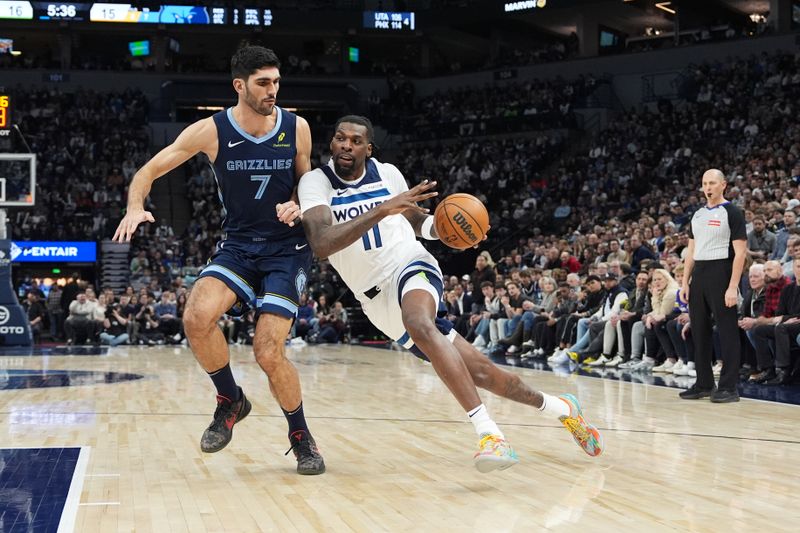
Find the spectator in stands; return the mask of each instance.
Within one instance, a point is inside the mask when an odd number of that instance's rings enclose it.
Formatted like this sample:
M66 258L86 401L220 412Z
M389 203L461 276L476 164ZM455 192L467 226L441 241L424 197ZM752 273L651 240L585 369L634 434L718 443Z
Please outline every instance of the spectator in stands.
M315 317L310 322L312 334L318 334L320 327L320 320L331 313L331 308L328 304L328 297L323 293L317 297L315 308ZM311 297L311 292L309 292L309 297Z
M508 314L507 305L509 301L506 286L502 283L495 283L494 292L497 303L497 312L492 314L490 318L490 343L487 350L493 352L500 349L499 340L505 336L505 326L508 320Z
M599 310L590 318L589 341L583 352L578 354L585 364L595 367L604 366L615 358L612 352L617 340L616 323L613 319L618 318L623 304L628 298L627 292L620 285L616 274L609 272L604 279L605 297Z
M620 244L619 239L615 238L609 239L609 251L605 258L605 262L611 263L615 261L622 263L630 263L628 254L625 250L621 248Z
M533 310L534 303L521 292L519 283L512 281L506 283L506 288L509 294L500 300L505 309L507 321L504 330L505 336L498 341L501 346L508 347L509 352L513 354L518 351L517 347L521 342L524 326L522 321L522 317L526 310ZM514 349L510 349L513 345Z
M667 318L673 313L679 287L672 276L668 271L659 268L652 271L650 289L651 297L650 301L652 310L644 314L642 318L645 353L640 361L630 367L631 371L646 372L652 370L656 365L656 358L659 352L660 343L657 331L665 328ZM671 356L673 364L677 358L673 352L666 355ZM670 370L673 365L668 365Z
M474 287L480 287L484 281L494 284L496 276L494 268L494 264L488 251L483 251L476 257L475 268L470 277L472 283Z
M797 221L794 211L790 210L786 210L783 214L782 226L776 234L776 244L773 253L768 258L784 262L784 257L787 253L787 247L790 235L795 234L792 230L797 231L796 221Z
M319 333L314 337L313 342L326 343L337 343L341 341L347 329L348 319L347 313L340 301L336 301L329 314L320 319L319 328Z
M23 305L33 337L35 343L38 343L40 339L46 313L44 308L39 299L39 297L36 291L29 291Z
M640 264L643 260L656 260L656 255L647 246L643 244L639 234L634 234L630 239L629 247L631 259L631 265L634 270L639 270Z
M94 331L93 316L95 306L87 299L85 292L79 292L75 300L69 304L69 314L66 319L64 326L68 345L75 344L80 340L91 338Z
M136 317L141 308L138 295L134 293L129 296L126 290L126 294L120 299L121 310L120 308L120 314L126 319L127 323L126 334L127 332L129 337L128 342L131 344L139 344L138 330L139 324Z
M147 293L157 300L160 300L164 291L162 289L162 283L156 278L151 278L146 288Z
M534 344L533 357L537 358L541 358L552 353L556 346L556 328L560 318L569 316L575 310L577 303L576 301L577 297L566 283L561 283L557 289L556 304L546 321L541 321L535 324L532 337Z
M177 307L175 303L172 299L173 295L170 291L163 291L161 295L161 300L154 308L155 317L158 322L158 328L168 342L172 342L177 343L181 341L181 324L180 320L177 316Z
M748 272L749 286L743 297L738 324L744 333L748 341L743 352L743 369L745 373L744 377L755 383L757 372L750 373L757 368L757 362L754 351L755 347L754 329L757 324L757 319L763 315L765 300L765 292L766 288L764 268L764 264L752 264Z
M533 269L527 269L518 272L518 282L521 293L535 304L539 304L541 301L541 292L538 281L541 276L541 272L538 268L534 279Z
M189 292L185 290L179 290L176 297L176 308L177 318L181 320L181 325L186 307L186 305L188 300Z
M61 306L61 300L63 292L57 283L52 283L47 299L47 309L50 327L50 337L54 340L59 339L63 337L63 330L64 312Z
M559 257L560 261L560 267L565 269L572 273L578 272L581 268L581 264L578 259L573 256L567 251L561 252Z
M130 275L132 279L138 278L144 275L145 268L150 268L150 262L147 257L146 250L142 249L143 250L139 250L138 255L131 260L130 265Z
M470 321L471 328L474 333L474 339L472 343L479 350L487 347L490 339L490 321L493 316L499 314L499 298L495 295L494 284L488 281L485 281L480 284L481 293L482 297L475 300L473 307L473 311Z
M128 320L123 314L122 300L120 303L113 303L106 308L106 315L103 322L103 329L99 335L101 343L110 345L112 347L128 343L129 337L127 332ZM123 299L128 297L122 296Z
M672 373L677 369L678 373L683 373L684 359L688 360L689 351L685 350L685 343L680 334L685 324L689 322L688 309L688 304L681 300L677 288L674 294L665 293L663 301L671 302L671 307L665 315L664 321L658 321L656 315L651 315L652 329L655 333L661 350L665 355L664 361L653 368L653 372ZM673 278L677 287L681 286L683 275L683 264L676 269ZM653 279L660 279L656 274ZM662 311L667 309L665 303Z
M589 318L601 308L605 294L601 280L597 275L589 275L586 279L586 290L580 293L576 310L567 317L561 317L557 326L557 336L560 347L548 360L551 364L565 364L571 359L577 362L577 351L574 346L587 334L590 322Z
M93 299L94 306L92 318L93 322L92 326L91 343L99 343L99 337L100 333L103 329L103 325L106 315L107 307L105 294L101 294ZM93 295L93 289L87 289L87 298L91 292Z
M748 253L752 258L764 260L768 259L773 253L776 247L776 237L774 233L766 229L766 223L764 217L759 215L753 219L753 230L747 234L747 243Z
M541 288L541 300L530 309L524 312L522 320L523 324L523 334L521 340L522 353L523 357L527 354L536 355L542 355L534 352L537 347L533 339L533 333L538 323L542 322L546 322L553 318L553 313L557 304L557 285L555 281L552 277L547 276L542 278L538 281Z
M794 280L793 265L795 261L800 261L800 236L793 235L789 239L787 246L787 251L786 253L787 259L783 264L782 269L784 276L788 277Z
M763 316L757 322L756 326L769 324L771 318L774 316L778 306L781 293L786 286L791 284L790 278L783 275L783 271L780 265L777 261L767 261L764 265L764 280L766 284Z
M629 368L639 362L631 360L632 338L632 331L634 324L642 324L641 319L650 305L650 294L649 290L650 276L645 270L636 274L635 288L627 293L627 302L622 307L617 318L612 317L611 322L616 326L617 332L618 349L616 357L604 365L608 367L618 366L623 369Z
M135 321L139 322L137 334L138 335L140 344L154 345L157 344L163 344L163 336L159 329L159 323L156 317L154 307L152 303L154 299L149 293L145 292L140 295L139 302L140 308L135 317Z
M80 276L77 272L74 272L62 291L61 305L64 315L68 315L71 302L75 300L77 296L82 290Z
M300 297L296 320L294 325L295 329L295 336L304 339L310 330L311 328L311 323L315 316L314 302L308 298L308 293L303 292Z
M466 336L469 329L469 317L472 310L472 305L473 301L471 296L467 294L461 283L456 283L448 295L446 304L448 308L448 314L452 317L451 320L454 324L454 329L459 332L462 336Z
M788 384L791 380L791 347L800 332L800 283L793 283L788 285L781 291L780 300L774 316L769 319L769 324L758 326L755 332L756 353L758 360L758 366L761 371L754 381L770 385L781 385ZM795 262L794 267L795 279L800 279L800 262ZM770 339L775 343L774 360L770 348ZM767 375L760 375L763 371Z

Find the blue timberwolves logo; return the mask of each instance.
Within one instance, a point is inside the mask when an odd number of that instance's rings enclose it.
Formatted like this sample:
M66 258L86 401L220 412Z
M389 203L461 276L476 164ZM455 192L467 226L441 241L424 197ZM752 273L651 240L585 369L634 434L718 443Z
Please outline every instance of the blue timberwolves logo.
M303 292L306 286L307 280L307 276L303 268L301 268L295 280L296 287L298 296Z

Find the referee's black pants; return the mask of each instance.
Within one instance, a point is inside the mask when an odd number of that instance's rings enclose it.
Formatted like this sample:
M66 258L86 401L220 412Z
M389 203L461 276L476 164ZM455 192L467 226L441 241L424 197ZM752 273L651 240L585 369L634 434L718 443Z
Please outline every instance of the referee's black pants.
M723 367L718 386L720 390L737 391L741 353L740 338L738 333L737 312L736 306L729 307L725 305L724 298L732 272L732 260L727 260L695 261L690 285L689 308L692 334L695 350L695 363L697 375L696 388L704 390L714 389L714 378L712 368L713 341L712 336L713 322L716 322L720 338Z

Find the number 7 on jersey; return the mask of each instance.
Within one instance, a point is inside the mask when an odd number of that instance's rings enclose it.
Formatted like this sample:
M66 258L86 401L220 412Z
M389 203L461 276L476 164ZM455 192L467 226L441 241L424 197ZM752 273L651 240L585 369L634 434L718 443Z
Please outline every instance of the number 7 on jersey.
M261 199L270 180L271 175L251 175L251 181L262 181L256 193L255 197L256 201Z

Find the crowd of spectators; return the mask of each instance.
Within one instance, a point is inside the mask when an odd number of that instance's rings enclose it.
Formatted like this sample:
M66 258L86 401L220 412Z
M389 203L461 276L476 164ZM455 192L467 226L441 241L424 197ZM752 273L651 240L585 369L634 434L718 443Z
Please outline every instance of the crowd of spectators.
M438 145L421 144L406 148L399 154L399 167L407 178L414 180L425 178L434 179L439 182L439 193L442 197L457 192L470 191L481 199L489 208L495 243L512 234L515 228L536 212L540 199L531 192L541 185L543 171L559 158L567 143L565 136L557 133L551 133L492 140L466 140L458 143ZM447 253L446 247L438 246L439 253Z
M36 281L24 282L19 291L25 294L22 306L26 309L35 341L41 340L43 332L48 332L50 341L64 341L67 345L82 344L104 344L115 346L122 344L148 345L178 344L184 341L182 318L188 295L187 287L180 287L175 290L163 289L159 286L142 288L138 291L131 286L116 293L112 288L103 288L98 294L94 287L75 273L62 288L57 283L49 286L47 295Z
M11 90L20 97L15 99L14 119L37 158L37 187L36 208L17 211L11 218L15 239L33 240L45 237L49 240L100 240L109 236L122 216L127 186L136 170L150 157L147 124L148 102L142 93L133 89L122 92L98 92L90 90L64 92L57 89L33 90L18 87Z
M598 81L592 77L581 77L570 82L562 79L514 81L500 85L494 84L483 87L463 87L450 89L417 99L409 106L411 98L404 93L386 103L383 113L384 124L390 131L401 133L407 141L420 141L560 128L573 128L577 126L573 108L595 90Z

